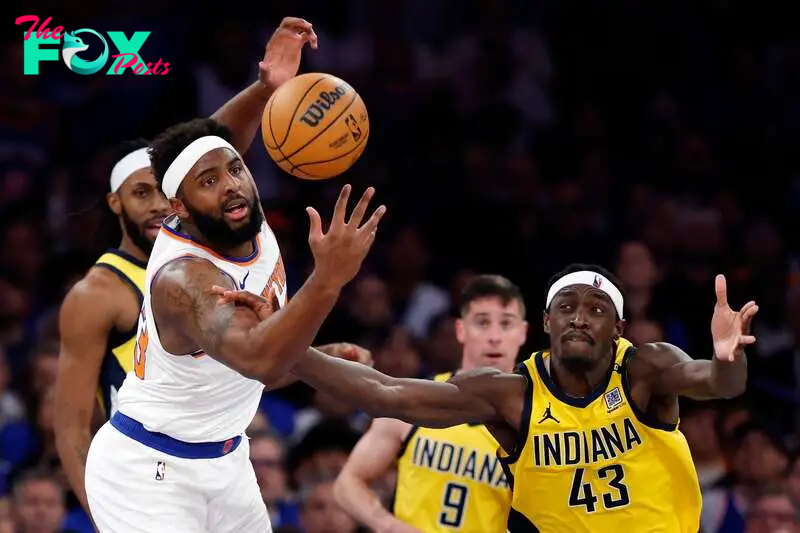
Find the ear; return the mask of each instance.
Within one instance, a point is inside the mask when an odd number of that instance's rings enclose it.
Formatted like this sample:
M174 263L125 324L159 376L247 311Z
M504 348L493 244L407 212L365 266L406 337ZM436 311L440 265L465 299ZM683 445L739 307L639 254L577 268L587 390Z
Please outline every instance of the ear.
M628 323L623 319L616 321L616 323L614 333L615 340L616 340L623 336L625 327Z
M190 216L184 205L182 201L176 197L168 199L170 209L182 219L186 219L190 218Z
M462 318L455 319L455 331L458 342L462 344L464 343L465 335L464 324Z
M121 214L122 210L121 200L118 193L108 193L106 197L107 204L113 213L118 216Z
M549 314L545 311L544 313L543 311L543 329L545 334L549 334L550 332L550 328L549 324L550 320L549 318Z

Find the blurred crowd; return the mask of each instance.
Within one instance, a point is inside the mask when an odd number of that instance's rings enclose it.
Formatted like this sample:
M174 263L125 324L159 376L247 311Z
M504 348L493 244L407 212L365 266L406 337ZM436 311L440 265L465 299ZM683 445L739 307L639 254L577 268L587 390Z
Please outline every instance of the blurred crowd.
M714 301L713 276L726 273L733 307L755 298L761 308L754 325L757 345L749 351L750 380L747 395L733 402L685 404L681 422L700 475L704 494L703 533L800 531L800 463L795 456L800 345L800 245L794 216L800 208L800 39L780 6L745 2L569 2L550 0L411 0L279 1L248 4L199 2L191 11L175 0L88 1L67 6L45 1L27 2L25 14L54 17L52 26L152 32L141 52L151 62L161 57L174 67L166 76L77 76L58 62L43 62L38 76L23 76L23 29L7 22L0 75L0 496L0 533L52 533L79 529L78 507L60 475L52 428L52 387L59 358L58 306L65 293L110 242L103 202L116 143L130 137L151 137L174 122L209 114L256 77L256 64L268 36L283 15L299 15L314 22L321 48L306 55L301 70L329 72L349 81L368 105L373 130L365 154L346 177L327 183L304 183L280 172L256 140L246 159L258 182L269 221L282 245L290 286L295 291L309 271L304 205L329 206L345 179L359 187L374 185L390 210L364 271L349 287L318 337L318 343L350 341L372 349L377 369L396 376L423 376L457 367L461 353L453 331L460 287L476 272L502 273L523 288L529 309L530 335L521 359L547 342L538 325L548 277L570 262L596 262L619 275L627 293L627 336L635 343L666 340L700 359L712 356L709 323ZM358 528L333 500L331 482L370 419L331 398L297 385L266 395L250 433L252 459L277 531L348 533ZM389 472L381 491L389 499L393 483Z

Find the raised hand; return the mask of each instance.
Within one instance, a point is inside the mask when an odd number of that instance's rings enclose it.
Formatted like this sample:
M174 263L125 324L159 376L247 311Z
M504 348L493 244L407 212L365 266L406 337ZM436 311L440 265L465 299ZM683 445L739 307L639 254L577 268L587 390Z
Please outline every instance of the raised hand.
M733 311L728 304L726 278L722 275L717 275L715 281L716 303L711 322L711 330L713 341L715 358L724 361L733 361L742 354L745 346L756 342L756 338L749 333L752 319L758 311L758 307L754 301L749 301L738 311Z
M296 75L300 64L302 47L308 42L313 50L318 47L318 39L311 24L304 19L293 17L285 17L267 43L263 59L259 64L259 77L262 83L271 89L275 89Z
M342 287L354 278L374 241L378 225L387 208L382 205L376 209L368 220L362 224L370 202L375 192L374 188L368 187L347 221L346 212L351 189L351 185L345 185L342 189L335 206L332 220L327 233L323 233L321 217L314 208L308 206L307 211L310 219L309 244L315 260L314 274L338 288Z

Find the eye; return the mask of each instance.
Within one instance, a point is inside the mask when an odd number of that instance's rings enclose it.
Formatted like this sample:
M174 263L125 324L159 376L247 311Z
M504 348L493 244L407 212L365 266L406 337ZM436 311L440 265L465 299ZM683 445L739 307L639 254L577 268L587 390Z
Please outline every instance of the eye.
M592 309L593 312L597 314L602 314L605 312L604 309L598 306L594 306Z
M239 174L243 169L243 166L238 163L233 165L230 169L230 173L235 176Z
M563 303L559 305L559 310L566 312L569 312L573 310L573 306L571 304Z
M202 181L202 186L207 187L214 185L217 181L216 176L211 175L206 178Z
M137 189L133 192L134 196L141 199L145 198L149 195L149 191L145 189Z

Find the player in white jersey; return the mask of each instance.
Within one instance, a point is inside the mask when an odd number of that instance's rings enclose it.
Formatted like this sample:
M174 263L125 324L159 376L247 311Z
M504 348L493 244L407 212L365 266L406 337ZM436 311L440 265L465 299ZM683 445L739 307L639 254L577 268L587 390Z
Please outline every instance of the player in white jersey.
M260 210L256 188L247 167L229 141L231 132L211 119L199 119L171 128L153 141L150 154L153 171L175 214L164 222L148 263L134 364L118 394L118 412L99 431L91 444L86 469L86 488L91 513L101 533L269 532L269 521L250 461L245 430L256 412L264 385L274 386L284 380L295 359L307 349L344 286L355 276L376 235L377 225L386 209L382 206L362 225L374 189L368 188L347 222L345 218L350 187L342 188L328 232L323 234L319 213L308 207L311 224L309 240L315 263L313 273L289 303L286 298L286 279L279 247ZM268 296L275 313L263 323L250 308L221 302L213 287L244 289Z

